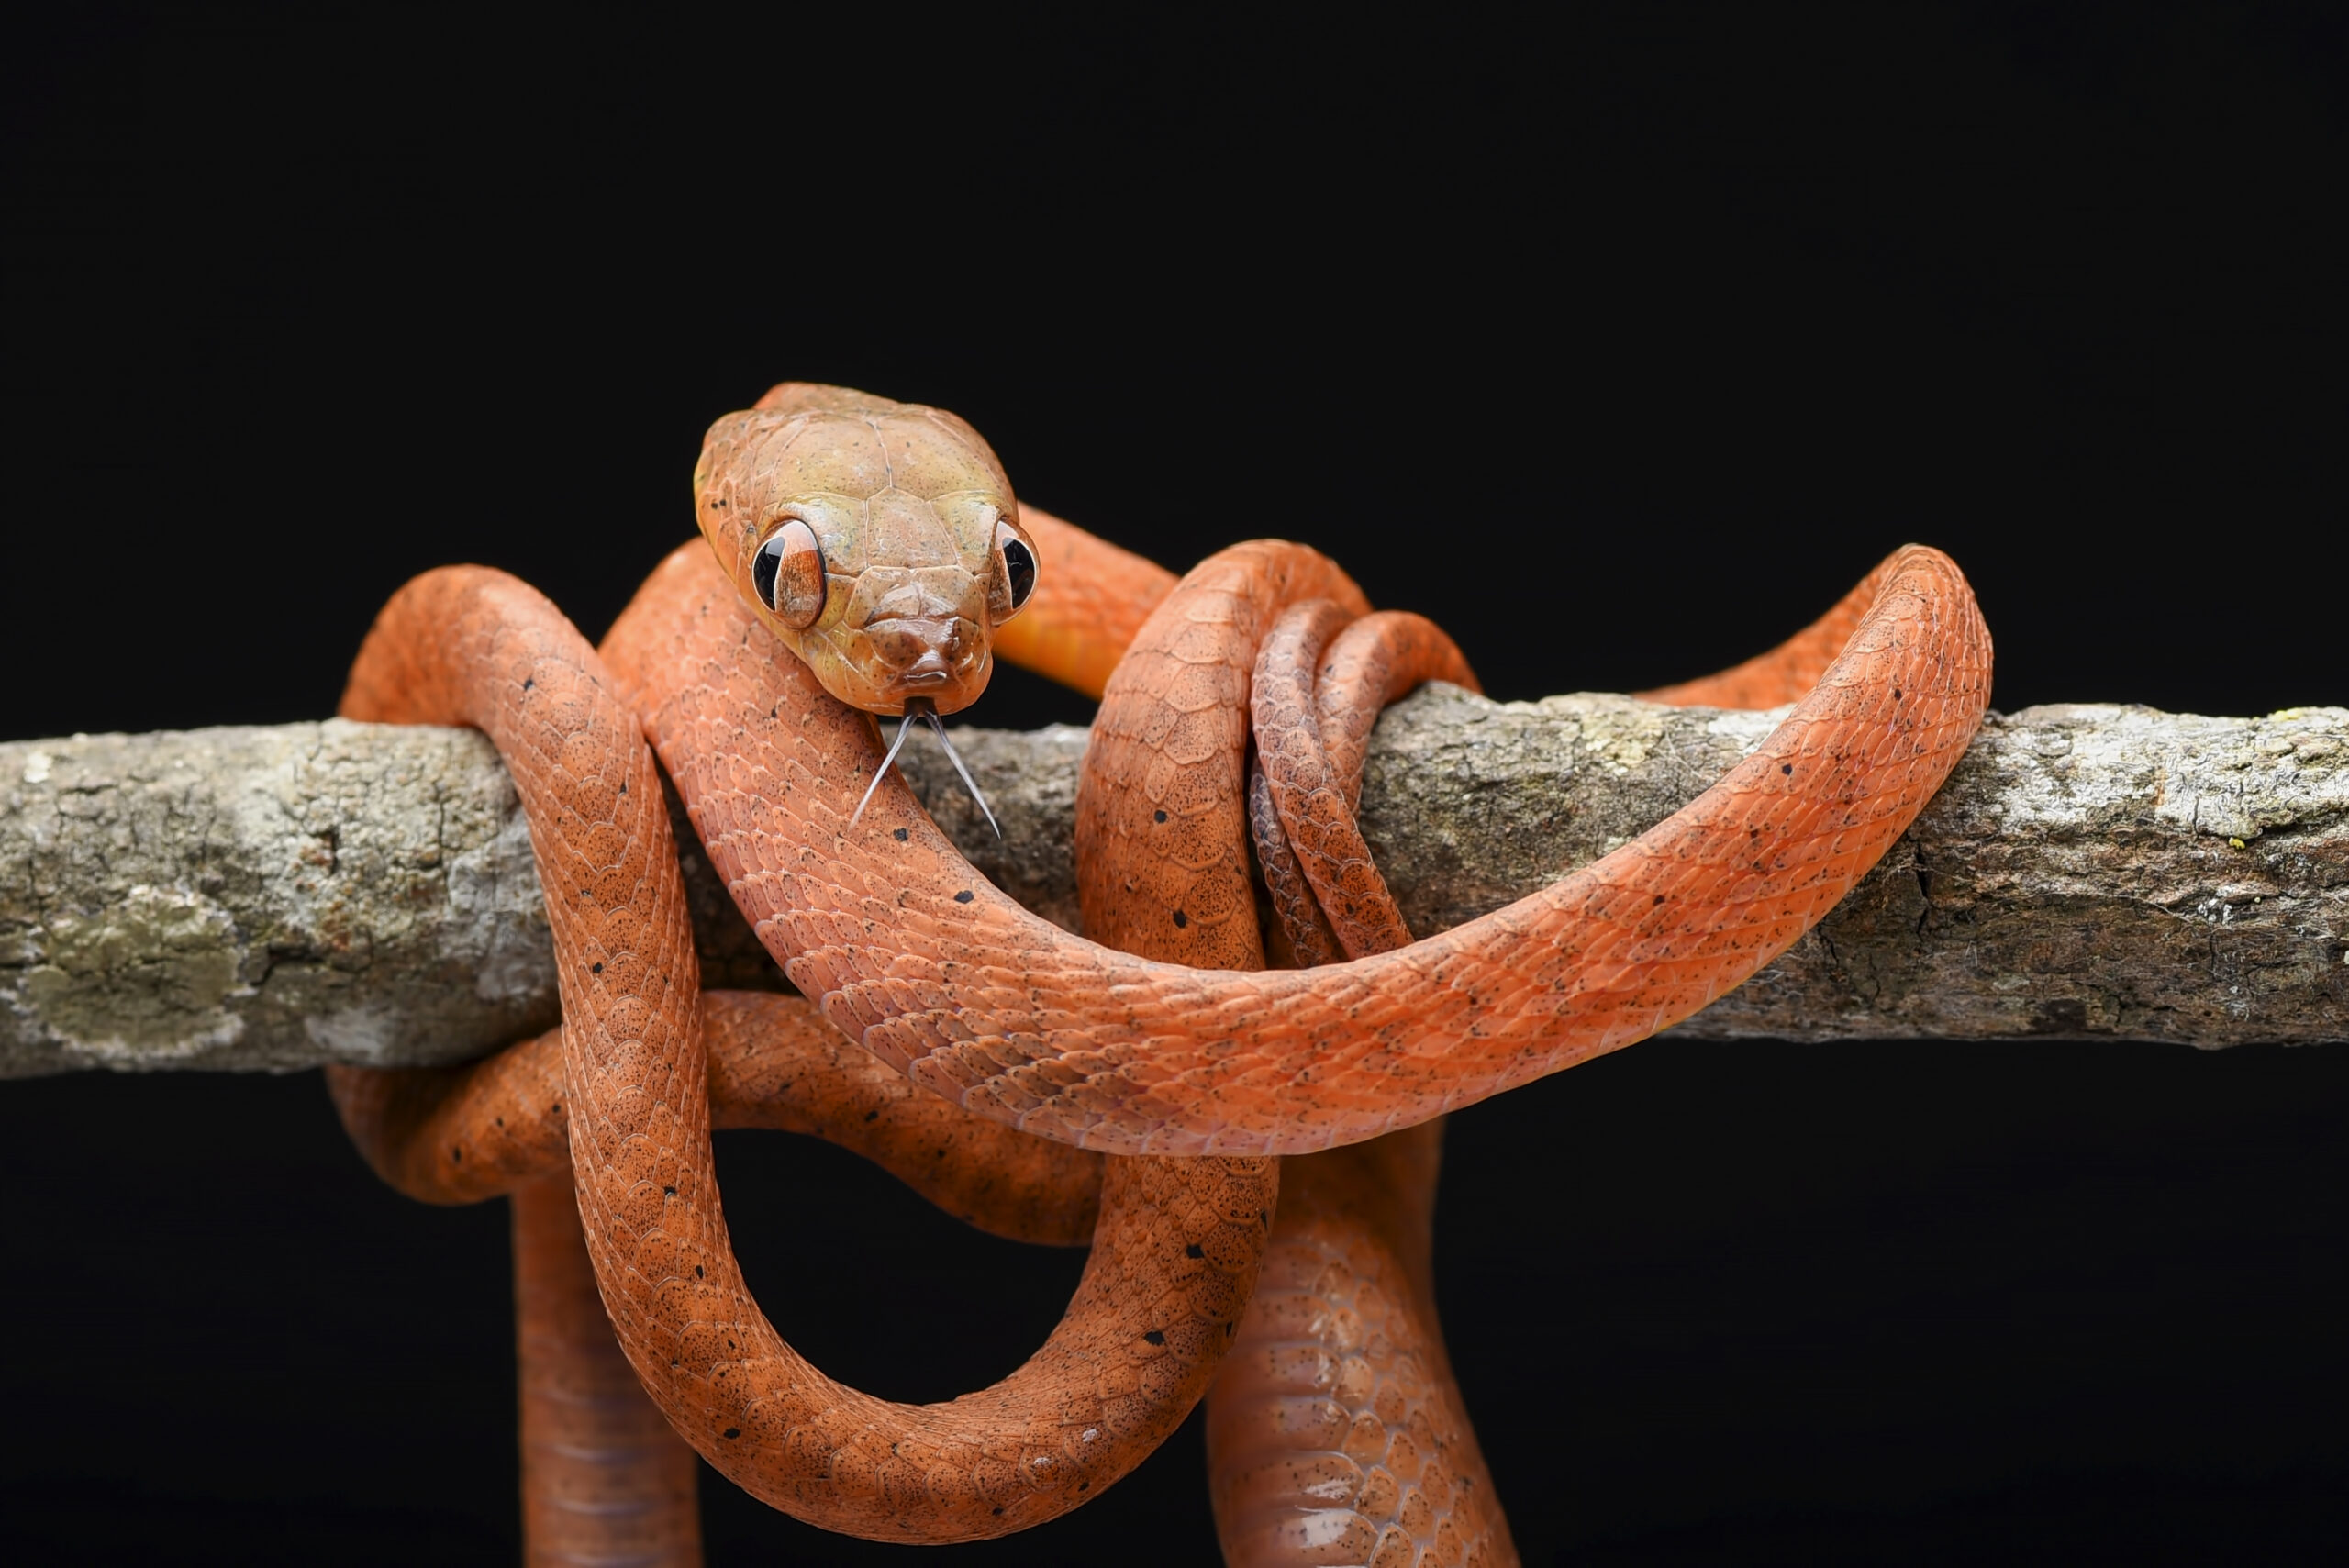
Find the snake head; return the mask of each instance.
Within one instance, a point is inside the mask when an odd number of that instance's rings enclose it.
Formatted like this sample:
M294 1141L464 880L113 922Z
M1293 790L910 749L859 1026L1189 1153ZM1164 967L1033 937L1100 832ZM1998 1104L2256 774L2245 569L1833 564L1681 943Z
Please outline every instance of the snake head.
M837 698L874 714L901 715L910 698L941 715L959 711L978 698L993 670L993 630L1024 606L1035 585L1037 555L998 461L972 427L951 413L833 387L785 383L749 411L726 416L710 428L695 479L696 516L705 535L746 602Z

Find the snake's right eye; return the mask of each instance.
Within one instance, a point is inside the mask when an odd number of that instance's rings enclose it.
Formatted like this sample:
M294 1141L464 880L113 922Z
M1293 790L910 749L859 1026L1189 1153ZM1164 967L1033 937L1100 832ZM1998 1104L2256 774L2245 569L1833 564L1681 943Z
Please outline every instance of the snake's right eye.
M751 565L757 595L789 628L801 630L813 624L822 612L826 602L826 572L820 545L807 523L794 517L776 529L759 549Z

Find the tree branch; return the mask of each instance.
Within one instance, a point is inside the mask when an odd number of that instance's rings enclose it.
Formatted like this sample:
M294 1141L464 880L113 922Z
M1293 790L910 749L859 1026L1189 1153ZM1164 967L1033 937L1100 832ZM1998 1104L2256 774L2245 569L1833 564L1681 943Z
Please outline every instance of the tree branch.
M502 766L477 734L333 722L0 744L0 1076L91 1067L295 1069L328 1061L416 1064L473 1056L556 1021L553 966L526 831ZM1997 716L1911 832L1820 928L1770 968L1678 1031L1716 1037L1878 1038L2112 1037L2207 1046L2349 1040L2349 709L2312 708L2242 720L2080 705ZM1415 930L1426 935L1504 904L1626 841L1697 794L1768 733L1774 716L1665 708L1601 695L1499 706L1449 688L1428 688L1381 718L1365 773L1363 826ZM933 747L908 754L907 774L941 825L1001 887L1052 920L1077 925L1069 851L1082 729L958 734L1005 828L998 845ZM708 984L783 984L696 851L686 862Z

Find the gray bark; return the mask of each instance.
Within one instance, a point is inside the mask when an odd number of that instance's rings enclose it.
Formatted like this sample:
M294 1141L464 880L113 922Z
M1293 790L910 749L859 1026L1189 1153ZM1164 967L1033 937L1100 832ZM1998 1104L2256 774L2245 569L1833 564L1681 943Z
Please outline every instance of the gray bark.
M551 953L519 806L495 754L472 732L324 723L0 744L0 1076L84 1069L295 1069L331 1061L395 1065L462 1059L554 1023ZM2309 707L2255 720L2078 705L1993 717L1943 791L1877 870L1796 949L1678 1032L1787 1039L2105 1037L2215 1046L2349 1040L2349 709ZM1436 686L1392 708L1380 721L1365 773L1363 826L1415 930L1426 935L1497 906L1625 842L1697 794L1767 734L1776 716L1664 708L1604 695L1504 705ZM907 773L941 825L999 885L1051 919L1077 927L1069 850L1082 729L963 731L957 739L1006 829L996 841L932 745L911 752ZM696 852L685 856L709 984L782 984Z

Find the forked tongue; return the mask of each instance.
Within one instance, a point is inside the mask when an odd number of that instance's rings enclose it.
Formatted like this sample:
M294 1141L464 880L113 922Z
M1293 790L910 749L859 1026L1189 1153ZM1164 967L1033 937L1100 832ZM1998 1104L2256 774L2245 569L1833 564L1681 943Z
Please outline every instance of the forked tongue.
M1003 837L999 825L994 817L986 801L952 744L932 703L925 699L914 699L921 702L921 716L937 736L948 758L999 840ZM914 710L910 700L907 706L908 717Z
M898 729L852 817L849 826L854 828L881 780L894 764L910 729L911 723L918 716L925 720L937 736L948 758L999 840L1002 831L983 795L952 744L930 699L924 697L907 697Z

